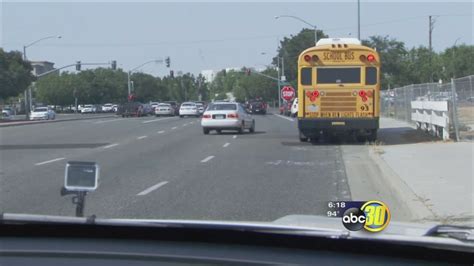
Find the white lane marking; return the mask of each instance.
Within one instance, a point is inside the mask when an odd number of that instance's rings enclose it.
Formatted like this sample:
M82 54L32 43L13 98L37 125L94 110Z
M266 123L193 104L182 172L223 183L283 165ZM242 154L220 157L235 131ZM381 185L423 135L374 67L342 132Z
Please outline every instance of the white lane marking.
M188 125L188 123L186 123L182 125L184 127Z
M225 143L223 146L224 148L229 146L231 144L229 143Z
M103 147L105 149L111 148L120 145L118 143L114 143Z
M161 131L156 132L159 134L165 133L164 132L166 131L161 130Z
M237 135L233 135L233 139L236 139L237 137Z
M109 120L102 120L94 122L93 124L98 124L111 122L125 120L123 119L113 119Z
M34 164L37 166L45 164L54 162L66 159L64 158L57 158L55 159L50 160L42 162L41 162Z
M178 127L173 127L170 129L174 130Z
M293 122L294 120L294 119L284 116L277 114L273 114L279 117Z
M148 137L146 136L140 136L136 138L139 140L146 138Z
M169 181L164 181L162 182L161 182L150 187L137 194L137 196L142 196L146 195L155 190L167 184L168 182Z
M166 118L162 118L150 120L144 121L141 123L149 123L159 121L170 119L174 118L173 117L170 117Z
M190 123L190 124L194 124L194 121L193 121L191 122Z
M200 161L203 163L208 162L209 161L215 157L216 156L209 156L204 159Z

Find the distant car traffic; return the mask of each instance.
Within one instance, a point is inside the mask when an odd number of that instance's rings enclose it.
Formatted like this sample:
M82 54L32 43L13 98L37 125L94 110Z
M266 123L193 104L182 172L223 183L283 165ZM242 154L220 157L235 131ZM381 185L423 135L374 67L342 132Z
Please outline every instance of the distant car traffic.
M151 106L147 104L143 104L139 102L127 102L119 106L116 114L121 116L124 117L140 117L148 115L152 113L152 111Z
M54 111L50 108L46 107L36 107L30 114L30 120L54 120L56 115Z
M164 103L160 103L155 106L154 112L157 117L160 116L165 115L170 116L174 116L175 111L171 105L171 104Z
M102 112L114 112L113 107L114 105L110 103L106 103L108 104L104 104L102 107Z
M180 107L178 103L179 102L173 101L166 101L162 103L166 103L170 104L173 109L175 113L174 115L179 115L179 111Z
M198 110L198 111L201 116L204 112L205 108L204 104L200 102L196 102L196 103Z
M250 100L247 105L247 109L250 113L255 114L266 114L266 109L267 107L265 102L261 100Z
M247 128L251 133L255 132L255 121L252 117L239 103L223 102L213 102L215 103L210 103L202 117L201 124L204 134L209 134L210 130L214 130L218 133L221 133L222 130L236 130L240 134L244 132Z
M199 117L200 115L198 110L198 106L193 102L185 102L181 104L179 111L179 115L181 118L185 116L194 116Z
M281 105L280 110L280 114L282 115L289 116L291 115L291 111L292 103L290 102L285 102Z
M291 106L291 115L292 117L296 117L298 112L298 98L295 98Z

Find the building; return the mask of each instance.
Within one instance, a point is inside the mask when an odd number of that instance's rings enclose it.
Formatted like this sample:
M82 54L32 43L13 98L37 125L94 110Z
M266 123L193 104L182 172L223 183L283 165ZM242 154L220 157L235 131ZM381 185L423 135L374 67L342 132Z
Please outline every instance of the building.
M217 73L216 71L212 70L202 70L200 73L205 79L207 82L212 82L214 79Z
M37 76L48 71L54 70L54 63L46 61L30 61L30 65L31 64L33 68L32 73L35 76Z

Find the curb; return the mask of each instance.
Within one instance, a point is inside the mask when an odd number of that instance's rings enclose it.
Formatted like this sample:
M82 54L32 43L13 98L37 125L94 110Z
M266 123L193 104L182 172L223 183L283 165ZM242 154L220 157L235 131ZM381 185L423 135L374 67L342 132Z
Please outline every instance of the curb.
M0 128L3 127L23 126L27 125L31 125L44 124L51 123L64 122L80 120L89 120L96 119L107 118L116 117L116 115L107 115L107 116L87 117L72 118L56 120L49 120L38 122L32 121L28 121L24 123L16 123L4 125L3 126L0 122Z
M437 216L427 206L422 203L420 198L396 173L380 155L376 153L373 147L369 147L369 155L371 159L375 162L380 169L382 173L380 177L385 183L394 193L398 202L399 206L404 206L405 209L409 211L411 216L412 220L417 221L431 221Z

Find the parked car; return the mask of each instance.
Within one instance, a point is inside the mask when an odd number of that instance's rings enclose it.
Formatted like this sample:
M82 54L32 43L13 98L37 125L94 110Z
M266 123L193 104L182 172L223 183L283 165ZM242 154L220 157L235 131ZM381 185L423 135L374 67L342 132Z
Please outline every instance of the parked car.
M170 104L164 103L160 103L155 107L154 112L157 117L162 115L173 116L175 112L173 108Z
M174 110L175 114L173 115L179 115L179 111L180 107L179 103L175 101L166 101L162 103L167 103L171 105L171 106Z
M291 109L291 115L292 117L296 117L298 112L298 98L295 98L292 104Z
M255 114L266 114L267 108L266 103L262 100L252 100L247 103L247 109L250 113Z
M109 103L105 104L102 106L102 111L105 112L113 112L113 104Z
M6 116L11 117L13 114L14 116L14 110L10 107L4 107L2 110L2 116Z
M13 119L13 114L14 114L13 110L9 107L4 107L2 110L2 118L0 119L5 120L9 120Z
M201 125L203 129L203 134L208 134L212 130L216 130L217 133L221 133L222 130L236 130L241 134L247 128L251 133L255 132L255 121L251 115L245 110L243 106L238 103L228 102L215 102L210 104L204 113L201 120Z
M80 108L82 114L87 113L95 113L96 111L96 107L92 105L89 104L87 105L82 106L81 110Z
M200 102L196 102L196 105L198 109L199 114L202 115L204 113L205 109L204 104L203 104Z
M185 102L181 104L179 111L179 115L181 118L185 116L194 116L199 117L200 115L196 103L192 102Z
M54 111L50 108L46 107L37 107L33 109L30 114L30 120L54 120L56 115Z

